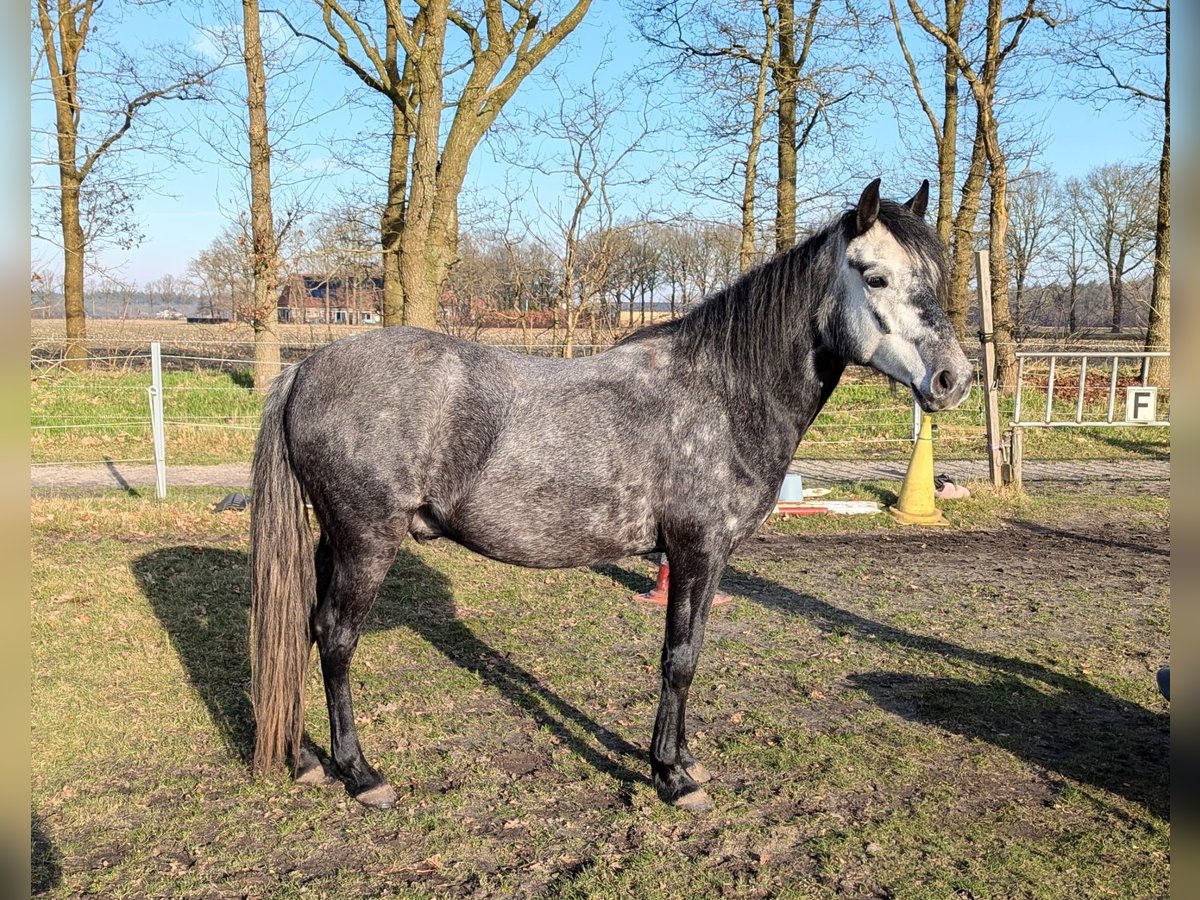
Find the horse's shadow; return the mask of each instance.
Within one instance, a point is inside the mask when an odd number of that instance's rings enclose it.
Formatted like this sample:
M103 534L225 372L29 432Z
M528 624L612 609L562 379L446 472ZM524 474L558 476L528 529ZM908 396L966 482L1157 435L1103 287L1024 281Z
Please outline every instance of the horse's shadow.
M37 896L48 892L59 885L62 876L60 855L52 840L45 831L41 817L35 811L31 816L31 875L30 884L31 896ZM16 867L9 871L19 871Z
M802 617L825 632L886 643L979 667L982 675L968 679L879 671L848 675L847 684L865 691L878 706L901 717L990 742L1034 764L1139 803L1159 818L1169 819L1170 716L1113 696L1085 680L1057 672L1033 662L975 649L866 618L734 566L724 575L723 588L774 610ZM646 591L652 583L649 577L617 565L606 565L595 569L635 592Z
M133 562L133 572L170 638L191 682L204 702L224 743L231 753L248 763L253 743L253 715L248 693L250 675L247 639L249 591L246 553L200 546L176 546L147 553ZM366 622L368 632L407 627L424 638L452 663L472 672L594 768L628 784L648 780L628 765L646 756L644 752L589 717L511 659L482 640L457 617L447 578L403 548Z

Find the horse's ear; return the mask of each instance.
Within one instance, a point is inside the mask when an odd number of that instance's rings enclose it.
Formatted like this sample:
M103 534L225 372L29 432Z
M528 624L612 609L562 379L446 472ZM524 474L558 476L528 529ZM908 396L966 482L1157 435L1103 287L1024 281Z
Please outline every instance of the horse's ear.
M915 195L903 204L907 208L919 217L924 218L927 209L929 196L929 181L925 179Z
M856 226L858 235L863 234L871 228L877 220L880 200L879 191L881 179L877 178L870 183L864 190L861 195L856 208Z

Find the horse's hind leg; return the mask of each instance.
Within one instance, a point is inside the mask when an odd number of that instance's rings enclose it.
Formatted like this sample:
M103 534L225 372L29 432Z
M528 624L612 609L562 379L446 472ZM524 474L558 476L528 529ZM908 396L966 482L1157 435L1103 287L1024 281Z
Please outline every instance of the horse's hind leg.
M294 774L295 781L299 784L306 785L324 784L333 780L332 774L327 770L313 747L306 731L303 737ZM329 590L334 566L333 549L327 535L322 533L314 555L317 584L317 598L325 598ZM315 635L312 621L310 621L310 635L315 641Z
M330 723L331 755L351 794L366 805L384 808L392 806L396 798L394 790L366 760L360 746L354 721L349 674L350 665L368 612L394 559L398 543L356 539L331 546L332 560L327 587L313 616L313 634L319 650Z

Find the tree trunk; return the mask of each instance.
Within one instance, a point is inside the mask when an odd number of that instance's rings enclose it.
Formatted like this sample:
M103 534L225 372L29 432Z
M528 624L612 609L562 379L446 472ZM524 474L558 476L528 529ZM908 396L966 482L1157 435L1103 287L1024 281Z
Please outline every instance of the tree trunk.
M383 289L381 316L383 326L401 325L404 318L404 296L400 280L399 259L399 248L402 231L404 211L404 199L407 188L407 160L410 143L402 111L393 103L392 110L392 129L387 188L387 195L380 221L381 249L381 262L383 273Z
M1022 266L1018 264L1014 279L1014 291L1012 307L1014 337L1019 338L1022 333L1023 313L1022 307L1024 290L1025 271Z
M84 299L84 268L85 236L81 225L80 193L85 174L80 169L78 154L78 119L80 114L77 64L87 35L79 31L77 15L88 21L95 6L90 1L73 10L60 3L56 15L52 14L47 0L39 0L36 6L55 107L57 162L59 185L60 222L63 240L63 298L66 334L65 365L69 371L80 372L87 367L87 333Z
M1156 217L1153 280L1145 346L1147 351L1170 351L1170 188L1170 9L1168 3L1165 20L1165 60L1163 137L1159 168L1159 185ZM1150 384L1166 389L1170 389L1170 360L1165 358L1151 359L1148 379Z
M741 208L741 227L739 251L739 271L743 273L752 267L754 256L755 218L758 159L761 150L763 126L765 122L767 85L769 73L774 24L769 12L769 7L764 2L763 11L766 30L762 55L757 79L751 126L745 163ZM672 314L674 311L674 298L672 294Z
M993 332L995 336L998 382L1001 390L1012 391L1015 387L1016 364L1015 359L1015 344L1009 302L1007 257L1004 250L1007 231L1007 166L1001 152L995 152L989 164L990 207L989 212L989 243L994 252L989 253L993 314ZM998 138L993 121L990 126L990 142L999 151Z
M796 239L796 120L797 88L795 42L794 0L777 0L778 20L778 57L774 77L778 101L778 125L777 156L778 164L776 226L776 250L783 250L792 246Z
M950 48L944 48L944 105L941 140L938 146L939 189L936 231L945 248L950 248L954 226L954 212L953 205L957 158L957 133L959 90L959 68ZM947 34L957 42L960 35L963 5L946 2ZM965 315L962 323L965 329ZM964 278L964 294L966 282Z
M422 8L424 35L419 56L411 60L418 114L413 137L408 201L406 205L399 248L399 275L404 298L403 319L405 325L434 329L437 325L437 298L443 281L437 277L440 253L445 249L445 234L433 234L434 209L439 187L441 112L443 108L442 63L447 20L447 3L432 0Z
M568 359L573 357L574 353L574 340L576 320L576 310L573 295L568 294L566 301L565 331L563 349L563 358Z
M80 185L76 179L60 170L61 188L60 202L64 257L63 295L66 332L65 365L71 371L80 372L86 369L88 354L86 343L86 318L84 302L84 236L80 219Z
M1120 333L1123 314L1123 281L1121 271L1123 260L1119 260L1115 271L1110 277L1110 289L1112 305L1112 312L1111 333Z
M258 0L243 0L244 56L247 84L253 291L254 387L255 392L265 392L280 369L280 353L278 331L278 309L276 293L278 268L277 248L271 200L270 151L266 102L266 78L260 29Z
M958 209L953 226L953 255L951 263L951 283L947 299L947 314L960 340L967 339L967 314L969 306L968 287L973 267L972 255L974 248L975 229L981 204L986 162L982 131L977 127L971 158Z
M1077 314L1078 287L1078 279L1072 275L1070 286L1068 317L1068 334L1072 335L1076 333L1078 329Z

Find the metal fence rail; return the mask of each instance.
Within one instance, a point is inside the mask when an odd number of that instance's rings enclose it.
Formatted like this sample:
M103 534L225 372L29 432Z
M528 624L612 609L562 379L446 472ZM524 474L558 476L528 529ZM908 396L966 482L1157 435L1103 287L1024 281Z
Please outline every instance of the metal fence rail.
M1169 426L1169 418L1136 419L1116 417L1118 388L1121 383L1121 360L1136 360L1136 378L1142 388L1148 389L1151 359L1170 359L1170 353L1149 351L1135 352L1067 352L1021 351L1017 353L1017 384L1012 421L1013 427ZM1042 419L1022 418L1027 371L1032 372L1034 362L1046 360L1045 400ZM1085 408L1090 360L1107 360L1107 396L1102 413L1097 413L1095 406ZM1062 406L1055 407L1056 387L1062 383L1058 375L1064 366L1069 370L1077 365L1079 372L1074 384L1073 416L1062 417Z
M1170 360L1170 353L1165 351L1026 351L1017 351L1017 374L1012 416L1008 431L1008 460L1006 481L1019 488L1023 479L1025 429L1088 428L1123 428L1170 427L1169 406L1161 415L1157 388L1149 384L1152 360ZM1127 391L1124 406L1118 400L1121 387ZM1090 389L1089 376L1094 372L1093 382L1100 382L1095 391Z

